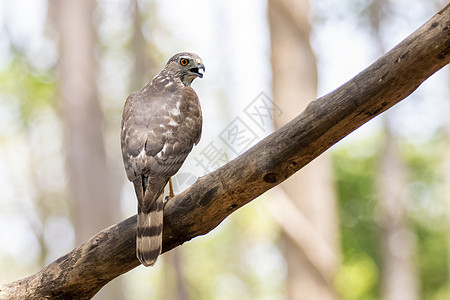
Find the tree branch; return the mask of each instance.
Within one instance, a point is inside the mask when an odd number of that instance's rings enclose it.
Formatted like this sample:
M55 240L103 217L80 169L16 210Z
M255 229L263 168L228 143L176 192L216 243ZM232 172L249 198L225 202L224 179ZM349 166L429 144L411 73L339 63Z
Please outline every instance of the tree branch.
M391 107L409 95L424 81L435 72L450 62L450 3L425 24L398 45L344 85L329 94L310 103L303 113L234 160L215 171L201 178L187 190L169 201L165 208L164 217L163 253L197 236L205 234L212 230L231 213L289 177L348 134L363 124ZM135 255L135 233L136 215L104 230L69 253L55 261L34 275L11 283L0 286L0 299L69 299L90 298L105 284L116 277L136 267L139 263Z

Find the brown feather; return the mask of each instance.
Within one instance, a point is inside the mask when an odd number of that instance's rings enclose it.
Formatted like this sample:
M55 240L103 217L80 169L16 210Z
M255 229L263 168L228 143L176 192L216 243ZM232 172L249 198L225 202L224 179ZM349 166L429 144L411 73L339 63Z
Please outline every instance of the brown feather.
M196 54L181 53L172 57L161 72L141 90L133 93L126 100L122 117L121 138L122 155L127 176L129 180L133 182L138 202L137 245L137 257L146 266L153 265L161 251L161 238L163 218L163 190L169 178L177 172L194 146L198 143L201 135L202 119L201 107L196 93L189 85L195 76L186 67L196 68L191 66L183 67L179 64L180 57L186 57L195 63L202 63Z

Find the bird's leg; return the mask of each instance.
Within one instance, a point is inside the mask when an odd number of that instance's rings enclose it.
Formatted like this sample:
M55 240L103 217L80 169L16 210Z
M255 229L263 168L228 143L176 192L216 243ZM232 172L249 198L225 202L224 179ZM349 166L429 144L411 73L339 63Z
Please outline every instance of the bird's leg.
M175 196L173 190L173 186L171 176L169 179L169 195L165 196L164 201L164 207L165 205L168 201L169 200Z
M174 197L175 196L173 190L172 178L170 176L169 181L169 199Z

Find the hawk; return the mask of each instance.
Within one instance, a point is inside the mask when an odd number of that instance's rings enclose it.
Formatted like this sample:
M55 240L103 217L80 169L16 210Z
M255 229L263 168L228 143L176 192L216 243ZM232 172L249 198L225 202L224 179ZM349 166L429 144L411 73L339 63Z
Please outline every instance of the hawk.
M164 188L170 179L179 169L194 146L199 142L202 129L202 114L198 96L191 86L192 81L198 77L202 78L205 68L199 56L193 53L177 53L171 57L161 72L152 79L142 90L134 92L128 97L125 103L122 119L121 132L121 145L124 164L128 179L133 183L138 202L136 249L137 257L143 265L150 266L154 264L162 249L162 237Z

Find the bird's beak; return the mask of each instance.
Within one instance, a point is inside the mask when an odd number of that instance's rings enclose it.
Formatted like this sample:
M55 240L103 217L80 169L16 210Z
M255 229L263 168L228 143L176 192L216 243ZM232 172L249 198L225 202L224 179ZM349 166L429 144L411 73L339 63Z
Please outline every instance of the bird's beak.
M205 73L205 65L204 67L203 63L200 63L198 67L198 74L201 79L203 76L204 71Z
M190 70L191 72L196 74L198 77L202 78L205 71L205 65L204 67L203 63L200 63L196 66L198 67L192 68Z

